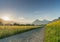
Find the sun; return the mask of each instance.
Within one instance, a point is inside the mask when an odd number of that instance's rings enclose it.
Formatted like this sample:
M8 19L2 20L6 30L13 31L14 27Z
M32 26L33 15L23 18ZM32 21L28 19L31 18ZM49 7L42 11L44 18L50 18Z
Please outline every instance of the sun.
M11 20L9 17L5 16L3 16L2 19L7 21Z

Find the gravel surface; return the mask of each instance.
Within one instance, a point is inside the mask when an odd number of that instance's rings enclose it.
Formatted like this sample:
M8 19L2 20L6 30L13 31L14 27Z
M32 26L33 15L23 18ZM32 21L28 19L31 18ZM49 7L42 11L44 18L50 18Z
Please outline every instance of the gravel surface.
M44 28L39 28L37 29L36 29L29 31L19 34L9 37L2 39L0 39L0 42L43 42L44 38Z

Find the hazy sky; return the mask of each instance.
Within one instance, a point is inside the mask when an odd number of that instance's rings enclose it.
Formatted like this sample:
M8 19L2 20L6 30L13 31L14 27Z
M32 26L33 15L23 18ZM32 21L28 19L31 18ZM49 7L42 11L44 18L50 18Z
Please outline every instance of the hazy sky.
M11 19L15 20L16 21L27 23L31 22L36 19L44 20L42 19L52 20L59 17L60 15L60 1L58 0L0 0L0 17L6 16L10 18Z

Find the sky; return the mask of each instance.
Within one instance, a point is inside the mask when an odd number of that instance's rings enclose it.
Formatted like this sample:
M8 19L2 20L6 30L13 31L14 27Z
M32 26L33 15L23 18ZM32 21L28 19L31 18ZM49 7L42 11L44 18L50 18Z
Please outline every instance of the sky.
M2 17L6 16L10 18L12 20L23 23L30 23L37 19L42 20L47 19L45 20L50 20L50 21L59 17L60 17L60 1L58 0L0 0L0 17Z

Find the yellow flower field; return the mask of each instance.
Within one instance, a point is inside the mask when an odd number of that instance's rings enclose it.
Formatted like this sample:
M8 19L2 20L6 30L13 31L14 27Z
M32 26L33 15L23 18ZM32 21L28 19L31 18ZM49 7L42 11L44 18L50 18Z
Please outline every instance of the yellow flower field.
M0 26L0 38L3 38L9 36L20 33L31 29L39 28L41 26Z
M45 42L60 42L60 20L54 22L47 24L47 25L45 29Z

